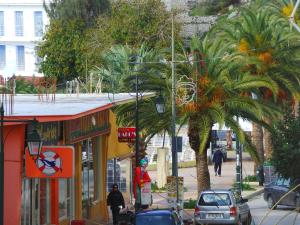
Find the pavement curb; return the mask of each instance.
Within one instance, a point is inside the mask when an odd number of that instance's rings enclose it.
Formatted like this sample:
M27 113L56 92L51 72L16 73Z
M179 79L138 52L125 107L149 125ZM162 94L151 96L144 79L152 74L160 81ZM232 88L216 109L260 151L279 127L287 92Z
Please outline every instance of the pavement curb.
M263 187L262 189L256 191L250 194L243 196L243 198L251 200L249 199L251 199L263 193L264 191Z

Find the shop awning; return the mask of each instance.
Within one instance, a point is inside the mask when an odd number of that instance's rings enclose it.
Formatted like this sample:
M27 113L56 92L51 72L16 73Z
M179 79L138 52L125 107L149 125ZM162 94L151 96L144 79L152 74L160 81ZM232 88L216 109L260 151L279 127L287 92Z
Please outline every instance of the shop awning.
M107 158L109 159L118 158L122 158L128 155L132 152L132 148L129 147L127 143L118 142L118 132L117 130L118 128L116 124L116 117L114 113L110 110L109 115L109 119L111 126L111 130L110 134L108 138L108 151Z

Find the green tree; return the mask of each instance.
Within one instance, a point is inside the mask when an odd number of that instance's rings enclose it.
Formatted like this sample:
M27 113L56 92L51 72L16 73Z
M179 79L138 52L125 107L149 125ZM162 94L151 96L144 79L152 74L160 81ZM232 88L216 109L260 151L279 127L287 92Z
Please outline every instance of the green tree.
M57 0L53 0L49 3L44 3L44 7L51 21L52 20L62 20L66 21L71 20L82 20L88 26L92 26L97 18L101 15L105 13L109 13L110 8L110 4L109 0Z
M143 44L146 44L149 48L160 47L169 47L171 42L171 12L167 11L164 4L161 0L133 0L131 1L123 0L112 1L111 13L98 18L97 25L95 29L90 30L89 35L89 46L96 55L100 55L103 51L108 49L113 45L117 44L124 45L128 45L137 48ZM176 35L176 40L180 40L179 36L180 24L175 21Z
M85 27L84 23L80 20L71 20L66 22L59 20L53 20L50 25L39 46L38 56L44 59L43 60L40 65L40 70L47 76L56 76L59 82L75 79L75 77L80 77L84 75L85 67L85 62L84 39Z
M267 87L276 93L278 85L269 78L265 77L254 77L249 73L241 73L242 69L245 65L240 54L225 54L228 50L229 46L221 40L209 40L207 36L204 40L196 39L192 41L191 47L195 62L190 68L189 76L197 83L197 93L194 101L186 105L181 109L182 117L186 118L188 122L188 135L191 148L195 151L196 155L198 191L210 188L210 177L207 162L207 144L212 128L215 123L223 124L230 128L236 133L238 138L255 161L259 161L257 154L248 137L234 118L236 117L247 120L266 125L261 119L266 115L273 117L278 116L278 110L272 104L266 104L262 101L258 99L253 99L247 93L250 91L255 90L261 87Z
M299 93L299 77L300 75L298 66L299 62L298 54L299 50L298 36L290 28L288 20L282 18L281 14L275 13L271 10L267 10L271 7L263 5L255 5L254 3L246 8L242 9L240 14L233 18L229 19L227 18L219 24L220 32L220 38L224 38L226 42L231 43L231 52L240 52L247 63L243 71L251 73L254 77L268 77L278 84L279 89L278 93L273 93L267 88L261 88L252 92L253 96L262 99L266 102L273 102L279 104L287 99L295 98ZM267 129L263 129L259 124L253 123L252 140L257 149L262 164L266 152L268 158L272 148L270 138L270 134ZM271 120L266 116L265 122L270 124ZM266 140L263 142L264 136Z
M274 144L274 147L271 159L272 164L277 172L278 173L285 178L290 178L295 181L296 179L300 180L300 163L299 165L300 159L300 144L299 140L300 134L300 116L295 116L295 112L291 106L292 105L286 105L285 113L283 119L278 122L275 126L274 132L272 134L272 140Z

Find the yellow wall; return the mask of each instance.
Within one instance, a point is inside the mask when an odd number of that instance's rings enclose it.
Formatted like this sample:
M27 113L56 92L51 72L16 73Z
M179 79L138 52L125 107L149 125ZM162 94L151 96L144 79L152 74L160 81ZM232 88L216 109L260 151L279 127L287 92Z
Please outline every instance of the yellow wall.
M108 137L108 152L107 159L112 159L116 157L121 157L128 154L132 151L130 147L129 147L127 143L124 143L118 142L118 128L116 124L116 116L110 109L109 114L109 121L111 125L111 131Z

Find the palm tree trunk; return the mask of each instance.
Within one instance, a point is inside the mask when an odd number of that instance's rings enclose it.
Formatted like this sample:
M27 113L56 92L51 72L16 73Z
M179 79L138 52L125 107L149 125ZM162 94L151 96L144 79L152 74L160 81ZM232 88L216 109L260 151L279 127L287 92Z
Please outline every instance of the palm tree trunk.
M260 162L259 165L256 163L255 164L254 171L256 174L256 170L258 166L263 164L264 160L264 156L263 139L263 130L261 126L256 123L252 123L252 142L255 147L256 147L256 151L257 151Z
M265 154L265 160L266 160L270 159L273 151L273 147L271 135L270 131L266 129L263 129L263 143ZM265 122L270 125L271 124L271 120L268 118L264 118Z
M192 117L191 117L189 121L188 133L190 146L195 152L196 158L196 165L197 179L198 193L205 189L209 189L210 187L210 176L208 168L207 157L207 149L201 153L200 151L199 153L200 143L200 128L195 124L197 124L197 120Z
M201 153L196 154L196 161L197 177L198 193L206 189L210 189L210 176L208 168L207 157L207 150L206 150Z

